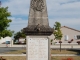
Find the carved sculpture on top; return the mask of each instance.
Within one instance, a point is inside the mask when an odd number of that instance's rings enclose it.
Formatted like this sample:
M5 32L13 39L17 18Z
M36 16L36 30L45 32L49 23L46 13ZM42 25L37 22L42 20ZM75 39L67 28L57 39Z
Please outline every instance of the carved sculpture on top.
M42 11L44 8L44 4L43 0L32 0L31 4L31 8L35 11Z

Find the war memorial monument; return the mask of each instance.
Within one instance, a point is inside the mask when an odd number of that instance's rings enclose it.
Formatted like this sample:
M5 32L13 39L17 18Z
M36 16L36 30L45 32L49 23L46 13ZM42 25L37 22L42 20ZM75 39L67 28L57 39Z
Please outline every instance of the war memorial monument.
M26 50L27 48L26 52L27 60L50 60L50 41L48 37L49 36L53 33L53 29L49 26L48 18L47 9L46 0L31 0L30 6L29 17L28 22L28 26L23 29L23 31L26 35L27 45Z

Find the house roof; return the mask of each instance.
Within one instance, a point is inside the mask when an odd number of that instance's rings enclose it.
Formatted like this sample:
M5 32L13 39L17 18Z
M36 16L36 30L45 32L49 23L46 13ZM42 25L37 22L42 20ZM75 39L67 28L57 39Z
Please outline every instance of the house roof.
M76 29L65 26L60 27L63 28L63 27L76 31L80 32L80 30L76 30Z

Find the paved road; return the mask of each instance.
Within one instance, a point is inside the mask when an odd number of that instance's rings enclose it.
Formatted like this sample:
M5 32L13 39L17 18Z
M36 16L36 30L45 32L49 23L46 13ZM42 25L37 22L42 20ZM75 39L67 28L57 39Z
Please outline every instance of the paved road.
M3 53L11 51L14 51L24 49L24 47L7 47L9 48L5 47L0 47L0 54ZM70 50L80 51L80 47L79 49L72 49ZM58 48L50 48L53 49L60 49ZM64 49L63 47L62 49ZM66 49L68 49L67 47Z
M24 49L21 47L0 47L0 54L3 53L11 51L14 51Z

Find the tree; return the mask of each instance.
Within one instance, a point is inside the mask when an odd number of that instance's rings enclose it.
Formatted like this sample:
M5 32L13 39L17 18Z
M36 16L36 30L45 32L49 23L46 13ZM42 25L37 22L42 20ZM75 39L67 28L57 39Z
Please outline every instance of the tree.
M2 35L2 37L10 36L11 37L13 35L14 31L7 30L3 30Z
M60 45L60 52L61 50L61 45L62 41L61 43L62 34L61 29L60 31L61 26L60 22L55 22L54 29L54 35L56 40L61 40L59 41Z
M26 38L26 35L21 31L20 31L14 34L14 40L19 40L20 37L25 38Z
M52 46L53 39L51 39L51 44Z
M5 7L0 7L0 39L1 37L12 36L13 33L14 32L7 29L8 28L10 24L9 23L13 20L7 18L11 16L11 14L12 13L8 12L8 7L3 8Z

